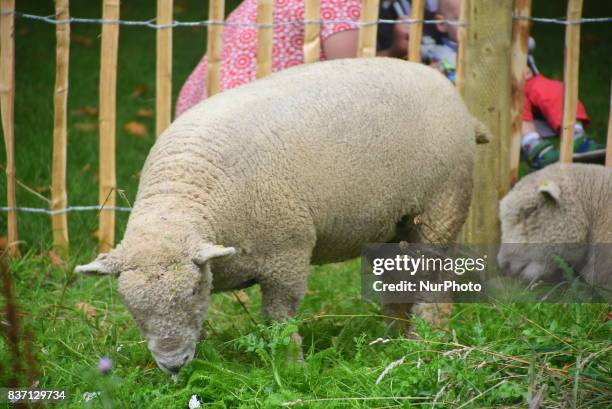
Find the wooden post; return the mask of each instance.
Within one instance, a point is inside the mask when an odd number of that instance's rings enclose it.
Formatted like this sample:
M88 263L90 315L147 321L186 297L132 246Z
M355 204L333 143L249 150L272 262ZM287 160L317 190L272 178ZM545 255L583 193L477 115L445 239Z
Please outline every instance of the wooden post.
M465 23L467 19L467 10L469 10L471 0L462 0L460 8L460 22L461 24L458 28L457 34L458 38L458 46L456 66L456 74L455 85L457 90L461 96L464 96L465 76L465 65L464 61L465 49L467 42L467 32Z
M119 24L103 24L102 29L101 55L99 116L100 146L99 161L99 206L115 207L116 186L115 163L116 100L116 83L119 28ZM115 216L114 210L106 210L102 209L99 218L100 223L99 228L100 252L108 252L114 244ZM103 20L119 20L119 14L120 0L103 0Z
M267 27L257 27L256 69L256 78L261 78L269 75L272 71L272 58L273 36L273 12L274 0L258 0L257 15L257 24L266 25L271 25Z
M305 63L311 63L319 61L321 47L320 42L320 24L308 23L310 24L305 24L304 31L304 46L303 44L304 59ZM305 0L305 20L310 21L316 21L320 20L320 6L321 0Z
M67 205L66 173L67 165L67 110L68 86L70 35L70 24L56 24L56 72L54 96L54 119L53 142L52 182L51 195L51 210L65 209ZM51 215L54 247L62 251L67 251L69 242L68 225L66 213ZM55 0L56 20L69 20L69 0Z
M414 62L421 62L421 47L423 28L423 22L414 23L414 21L409 28L408 60ZM411 20L424 20L425 0L413 0L412 3Z
M512 186L518 181L522 132L523 115L524 107L524 96L525 74L527 65L530 21L526 19L516 19L513 21L512 34L512 63L511 67L512 85L512 108L511 112L512 128L510 151L510 185ZM531 0L515 0L514 16L528 18L531 14Z
M223 41L222 42L223 25L219 24L209 24L207 28L207 55L208 59L207 72L207 96L209 97L219 92L222 53ZM225 0L210 0L208 21L223 22L225 17Z
M6 154L7 202L9 210L7 214L8 226L7 236L9 244L8 254L15 257L19 255L16 202L16 177L14 131L15 64L14 39L14 20L15 0L0 0L0 24L0 107Z
M489 128L493 136L491 143L477 146L474 173L474 183L473 198L468 219L464 227L463 238L464 243L498 243L500 238L498 211L499 200L509 191L509 152L511 123L510 118L511 97L510 76L510 46L511 40L513 0L471 0L469 9L466 14L467 30L467 43L465 49L465 101L472 114Z
M358 48L357 57L372 57L376 56L377 26L376 21L378 20L379 10L379 4L380 0L361 0L361 13L360 20L361 24L359 29L358 44ZM363 24L368 23L367 26Z
M607 134L606 149L606 156L605 165L608 167L612 167L612 88L611 86L610 105L609 117Z
M561 133L560 152L560 162L565 163L571 163L573 156L573 142L574 128L576 117L578 93L580 46L580 23L566 25L565 40L564 81L564 96L563 117ZM581 19L582 11L583 0L568 0L567 20L571 21Z
M156 57L156 138L171 124L172 88L172 27L156 29L156 44L157 48ZM173 10L173 0L157 0L157 25L168 25L172 24Z

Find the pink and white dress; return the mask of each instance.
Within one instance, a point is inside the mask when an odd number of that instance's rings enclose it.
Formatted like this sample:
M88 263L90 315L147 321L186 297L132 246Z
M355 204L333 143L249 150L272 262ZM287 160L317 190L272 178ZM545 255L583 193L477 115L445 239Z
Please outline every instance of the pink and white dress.
M274 5L273 20L275 26L273 32L273 49L272 70L277 71L304 63L303 45L304 39L304 5L304 0L276 0ZM220 91L227 90L255 80L256 66L256 28L234 25L224 26L223 35L223 48L221 66ZM321 0L320 20L338 20L355 22L326 23L322 25L320 35L321 43L331 35L338 32L357 28L356 24L360 17L360 0ZM191 74L181 89L176 106L176 117L202 100L206 98L207 56L205 55ZM257 0L244 0L229 16L225 21L236 23L256 23L257 7ZM325 60L325 55L322 49L320 59Z

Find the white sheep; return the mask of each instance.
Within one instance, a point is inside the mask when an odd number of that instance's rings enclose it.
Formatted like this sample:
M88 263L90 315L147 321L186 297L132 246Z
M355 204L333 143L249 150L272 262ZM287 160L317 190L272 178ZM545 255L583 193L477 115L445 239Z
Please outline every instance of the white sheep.
M555 164L533 173L520 180L501 202L500 211L503 244L498 255L498 263L505 273L528 280L536 280L542 278L553 278L558 275L560 266L554 255L560 256L589 283L597 286L610 287L612 274L612 190L612 169L597 165L573 164Z
M363 243L395 241L432 242L445 243L454 240L465 220L471 198L473 161L476 141L485 142L489 140L488 130L471 116L451 83L433 68L394 59L379 58L337 60L292 68L206 100L179 117L159 138L145 162L138 193L123 240L114 250L75 270L82 273L119 274L119 293L148 342L151 351L161 369L174 373L193 357L211 292L234 290L259 283L263 296L263 312L268 319L283 320L293 317L305 293L309 265L342 261L359 256ZM413 310L435 322L434 306L418 306ZM407 306L394 306L395 313L405 313ZM442 311L446 316L451 309L443 305ZM421 223L411 223L417 215Z

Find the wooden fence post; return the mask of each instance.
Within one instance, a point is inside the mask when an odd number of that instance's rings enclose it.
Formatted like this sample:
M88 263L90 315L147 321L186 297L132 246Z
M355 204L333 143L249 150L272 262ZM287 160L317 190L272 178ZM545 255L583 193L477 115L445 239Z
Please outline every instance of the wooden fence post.
M471 0L462 0L460 8L460 15L459 19L461 24L458 28L457 34L458 38L458 46L456 66L456 74L455 85L457 90L462 97L464 96L465 80L465 51L467 40L467 28L466 30L467 13L470 7Z
M311 63L319 61L321 48L320 41L320 24L308 23L310 24L305 24L304 31L304 41L303 50L305 63ZM320 20L320 8L321 0L305 0L305 20L310 21L316 21Z
M273 24L273 14L274 0L258 0L257 15L256 22L260 25L266 25L266 27L257 27L257 34L256 67L256 78L262 78L272 73L272 58L273 36L273 27L270 26Z
M376 56L377 29L378 25L374 22L378 20L380 0L361 0L361 13L360 20L362 24L359 29L358 44L357 57L372 57ZM367 25L362 25L365 23L371 23Z
M518 181L521 145L524 104L524 96L525 74L527 66L529 34L530 22L527 18L531 16L531 0L515 0L514 16L520 17L513 21L512 34L512 44L511 48L512 52L511 68L512 92L512 108L511 112L512 128L510 151L510 183L512 187Z
M423 23L414 23L413 21L409 28L408 60L414 62L421 62L421 45L423 29ZM413 20L421 20L424 18L425 0L412 0L412 10L410 18Z
M114 207L116 194L115 151L116 111L116 89L119 23L105 24L102 27L100 83L99 124L100 139L99 166L99 205L106 207ZM114 244L115 216L114 210L106 210L102 209L99 214L99 230L100 252L108 252ZM103 0L103 20L119 20L120 0Z
M156 134L156 138L171 124L172 90L172 27L156 29ZM157 25L168 25L172 24L173 10L173 0L157 0Z
M221 63L223 44L222 38L223 30L223 25L219 24L209 24L207 28L207 55L208 59L207 72L207 88L206 92L209 97L219 92L220 81ZM225 17L225 0L210 0L209 6L208 21L223 22Z
M565 163L571 163L573 156L573 139L576 116L578 96L579 67L580 49L580 23L572 23L566 26L565 39L564 82L564 97L563 116L560 147L560 162ZM567 20L570 21L581 19L582 11L583 0L568 0Z
M606 156L605 165L608 167L612 167L612 88L611 86L610 104L609 117L607 134L606 147Z
M67 167L67 111L69 60L70 38L70 23L56 25L56 72L54 96L54 119L53 142L52 182L51 195L51 210L65 209L67 205L66 171ZM58 250L67 251L69 243L67 213L59 213L51 216L54 246ZM69 20L69 0L55 0L56 20Z
M2 123L6 152L7 203L9 210L7 214L8 224L7 238L9 243L8 254L15 257L19 255L17 222L15 149L14 140L14 108L15 86L14 18L15 0L0 0L0 9L1 13L0 20L0 105Z
M464 243L499 243L500 233L498 214L498 202L509 190L510 107L511 103L510 76L510 49L512 21L513 0L471 0L469 9L466 13L467 33L464 61L465 65L465 101L472 114L486 125L493 135L493 140L488 144L477 146L475 166L473 199L468 219L464 227L463 238Z

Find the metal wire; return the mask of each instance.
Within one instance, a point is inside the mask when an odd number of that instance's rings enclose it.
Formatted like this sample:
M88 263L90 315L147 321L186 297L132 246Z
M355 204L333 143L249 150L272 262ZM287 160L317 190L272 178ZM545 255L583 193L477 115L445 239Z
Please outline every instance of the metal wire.
M43 16L30 14L17 11L6 11L2 10L0 14L4 15L9 14L25 19L34 20L56 25L61 24L83 23L104 24L117 24L127 26L141 26L155 29L159 29L179 27L205 27L211 25L238 26L243 27L266 28L272 28L278 26L316 24L322 25L327 24L348 24L356 27L380 24L393 24L400 22L411 24L417 23L430 24L446 23L457 26L463 26L461 22L455 20L441 19L407 19L403 20L381 19L375 21L365 22L345 19L341 20L299 20L275 23L273 24L260 24L252 22L235 22L208 20L198 21L174 21L169 24L155 24L156 19L135 21L131 20L110 20L91 18L86 18L70 17L69 19L57 20L54 15Z
M12 208L6 207L0 207L0 211L6 212L15 211L29 213L41 213L50 215L54 215L77 211L108 211L131 212L131 208L127 207L99 206L94 205L92 206L70 206L66 208L62 209L53 210L45 208L19 207Z
M11 10L6 11L2 10L0 14L4 15L11 14L24 19L34 20L56 25L61 24L83 23L98 24L117 24L127 26L139 26L157 29L161 29L179 27L205 27L211 25L238 26L243 27L266 28L272 28L276 26L298 25L317 24L321 25L328 24L348 24L355 27L368 26L379 24L394 24L398 22L409 24L421 23L424 24L432 24L445 23L456 26L464 26L465 24L457 20L439 19L407 19L401 20L383 19L379 19L375 21L365 22L350 20L299 20L275 23L273 24L260 24L252 22L234 22L209 20L195 21L174 21L169 24L155 24L156 19L133 21L135 20L110 20L91 18L70 17L69 19L57 20L54 15L43 16L25 13ZM583 18L575 20L568 20L564 18L549 18L518 16L512 16L517 20L528 20L533 22L565 25L612 22L612 17Z

